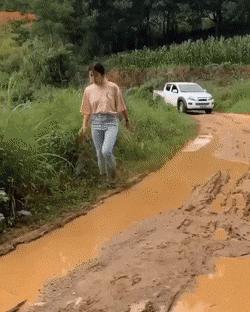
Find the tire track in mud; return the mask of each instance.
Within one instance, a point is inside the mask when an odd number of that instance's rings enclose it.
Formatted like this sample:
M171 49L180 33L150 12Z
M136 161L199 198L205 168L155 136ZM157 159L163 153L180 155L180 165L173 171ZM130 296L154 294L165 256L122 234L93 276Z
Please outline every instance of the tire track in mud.
M250 216L249 212L250 204L246 186L250 181L250 172L248 172L235 182L225 196L227 200L227 210L217 213L212 209L212 203L230 181L230 174L219 171L204 184L194 188L190 197L184 205L178 209L146 221L138 225L129 231L118 236L103 250L102 256L89 264L80 266L65 278L54 281L45 289L41 298L40 306L29 307L28 312L57 312L81 311L92 312L102 311L123 312L163 312L171 311L176 302L187 289L191 289L195 284L195 277L213 271L215 257L238 257L250 254L250 230L249 226ZM240 214L235 210L234 201L229 200L237 192L244 200ZM224 229L227 233L227 239L223 241L218 241L213 237L217 229Z

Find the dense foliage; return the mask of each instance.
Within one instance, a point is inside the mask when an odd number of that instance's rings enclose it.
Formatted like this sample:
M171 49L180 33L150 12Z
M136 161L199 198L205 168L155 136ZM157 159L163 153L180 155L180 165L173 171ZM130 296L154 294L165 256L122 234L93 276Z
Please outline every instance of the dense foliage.
M135 0L63 0L15 0L11 1L1 0L0 9L13 10L20 10L24 12L32 12L38 17L37 22L32 25L32 35L46 38L50 43L60 42L71 45L73 50L84 59L98 55L107 54L129 49L138 49L145 46L152 47L181 41L188 38L205 38L209 35L219 36L224 35L228 36L247 33L250 29L250 2L246 0L161 0L153 1L145 0L141 1Z

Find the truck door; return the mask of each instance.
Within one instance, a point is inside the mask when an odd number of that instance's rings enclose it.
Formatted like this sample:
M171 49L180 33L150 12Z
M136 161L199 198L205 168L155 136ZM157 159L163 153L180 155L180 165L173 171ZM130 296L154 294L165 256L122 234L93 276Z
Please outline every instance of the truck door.
M179 91L177 85L173 84L171 88L170 94L169 98L170 96L170 104L174 105L172 106L177 106L177 102L179 95Z
M164 88L164 98L165 102L171 104L171 91L170 93L172 85L173 84L166 84Z

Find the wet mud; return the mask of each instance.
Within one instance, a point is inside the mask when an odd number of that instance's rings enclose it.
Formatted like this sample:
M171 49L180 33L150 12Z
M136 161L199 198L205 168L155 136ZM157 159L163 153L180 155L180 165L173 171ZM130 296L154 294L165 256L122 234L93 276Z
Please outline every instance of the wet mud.
M198 276L216 272L215 259L223 257L246 257L250 252L250 232L249 225L250 217L246 202L241 215L237 215L232 207L222 213L215 213L211 205L213 201L230 179L229 175L219 171L204 184L195 188L189 199L179 208L152 218L137 225L128 231L117 236L104 248L100 257L88 264L81 265L65 278L53 281L44 289L43 294L40 298L40 306L29 307L28 311L86 311L90 312L99 311L159 311L188 312L188 306L195 307L191 312L206 311L206 301L194 303L182 298L186 292L194 291ZM249 180L250 175L244 175L236 181L234 185L245 185ZM222 229L227 233L227 237L217 240L216 233ZM213 306L217 301L210 300L209 307ZM226 297L222 288L220 298ZM237 310L221 310L212 310L213 311L238 311ZM213 284L209 291L213 293ZM230 287L239 285L232 283ZM208 287L203 285L202 291ZM229 300L231 296L227 294ZM250 258L246 261L250 262Z

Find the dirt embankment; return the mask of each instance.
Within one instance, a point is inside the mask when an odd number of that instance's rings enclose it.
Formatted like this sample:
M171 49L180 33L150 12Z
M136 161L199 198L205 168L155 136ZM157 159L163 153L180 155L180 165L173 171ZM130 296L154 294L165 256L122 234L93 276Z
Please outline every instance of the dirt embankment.
M239 79L250 79L250 66L244 65L245 66L237 65L227 66L215 64L204 67L198 68L193 68L188 65L180 65L173 68L165 69L152 69L148 68L144 69L139 69L123 70L115 69L111 70L108 74L109 79L117 83L124 88L136 87L142 85L146 82L150 80L154 77L163 81L181 81L216 80L221 85L225 85L231 82L232 78Z
M80 266L66 277L52 282L45 288L37 303L23 311L36 312L76 311L95 312L107 311L118 312L168 312L173 310L174 305L182 293L194 286L196 276L213 271L215 257L238 257L250 254L250 170L246 169L245 173L235 179L231 172L218 171L203 184L196 186L187 200L181 207L138 224L126 232L117 236L104 248L100 257L96 260ZM216 114L212 116L199 116L195 117L201 122L201 132L212 134L215 138L215 147L214 154L219 158L249 164L250 147L246 144L250 135L249 116ZM226 234L218 238L221 231Z
M32 22L36 20L37 19L35 15L30 13L13 12L1 11L0 12L0 26L5 24L17 21L22 20L26 22Z

